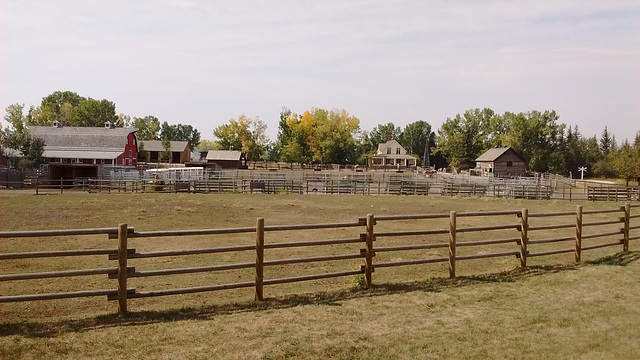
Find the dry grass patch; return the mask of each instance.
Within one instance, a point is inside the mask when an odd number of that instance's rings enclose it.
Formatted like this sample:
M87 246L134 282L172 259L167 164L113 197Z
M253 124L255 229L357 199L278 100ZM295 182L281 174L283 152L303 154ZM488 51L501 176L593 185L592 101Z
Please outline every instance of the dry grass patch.
M640 296L640 252L633 252L602 259L598 264L537 267L488 275L375 286L371 289L358 291L349 290L272 298L261 304L251 302L157 312L134 312L125 317L113 315L75 320L52 322L44 321L3 323L0 355L4 359L22 358L99 359L124 358L189 359L311 359L324 358L347 359L436 359L445 358L468 359L484 358L493 359L636 359L640 354L640 310L634 303Z

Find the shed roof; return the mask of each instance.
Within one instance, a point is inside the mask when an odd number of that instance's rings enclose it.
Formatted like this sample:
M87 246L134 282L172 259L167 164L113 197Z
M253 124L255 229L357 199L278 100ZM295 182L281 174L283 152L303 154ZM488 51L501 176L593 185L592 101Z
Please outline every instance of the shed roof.
M108 149L104 148L100 149L94 148L61 148L51 147L43 150L43 158L59 158L82 159L115 159L122 154L122 149Z
M144 150L149 151L160 151L158 152L165 151L161 141L153 140L142 140L138 141L143 145ZM181 152L186 149L188 145L188 141L171 141L170 148L170 152Z
M128 141L128 135L137 131L137 128L115 128L93 127L63 127L41 126L29 126L29 132L32 136L43 139L45 143L45 148L50 147L79 148L111 148L124 149Z
M241 159L242 153L241 151L231 150L209 150L206 157L206 160L221 160L238 161Z
M475 160L475 161L482 162L491 162L496 160L506 153L506 152L511 151L516 154L516 155L522 159L522 158L513 148L506 146L508 147L499 147L493 148L488 150Z

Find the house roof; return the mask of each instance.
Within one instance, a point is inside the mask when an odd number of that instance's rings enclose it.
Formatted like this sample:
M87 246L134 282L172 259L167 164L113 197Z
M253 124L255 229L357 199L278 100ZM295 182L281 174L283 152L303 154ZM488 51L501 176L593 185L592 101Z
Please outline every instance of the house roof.
M137 131L137 128L115 128L93 127L63 127L41 126L29 126L29 133L34 137L43 139L45 143L45 151L50 147L67 148L103 148L120 149L120 153L125 148L128 142L128 135Z
M399 147L402 149L402 153L406 155L406 150L399 143L396 139L391 139L387 141L388 142L378 144L378 148L377 153L380 154L385 154L388 147L396 148Z
M242 152L233 150L209 150L206 157L206 160L224 160L237 161L241 159Z
M139 143L143 144L144 150L149 151L160 151L158 152L165 151L161 141L153 140L140 140ZM181 152L186 149L188 145L188 141L171 141L170 148L170 152Z
M522 158L513 148L509 147L497 147L488 150L475 160L475 161L482 162L490 162L494 161L503 155L507 152L511 150L514 153L519 157Z

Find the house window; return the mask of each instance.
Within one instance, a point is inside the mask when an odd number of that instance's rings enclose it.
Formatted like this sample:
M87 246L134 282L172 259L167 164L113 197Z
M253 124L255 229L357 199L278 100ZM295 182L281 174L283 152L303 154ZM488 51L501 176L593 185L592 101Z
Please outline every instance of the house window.
M513 166L513 162L511 161L507 161L507 167L509 167Z
M391 147L387 147L387 154L391 154Z
M401 153L401 149L399 148L400 147L396 148L396 154L400 154Z

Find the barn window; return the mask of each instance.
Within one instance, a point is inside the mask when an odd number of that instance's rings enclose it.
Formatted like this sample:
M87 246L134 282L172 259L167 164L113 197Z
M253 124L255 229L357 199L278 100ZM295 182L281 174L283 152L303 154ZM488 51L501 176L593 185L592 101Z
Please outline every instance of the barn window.
M507 161L507 166L509 167L513 166L513 162L511 161Z

